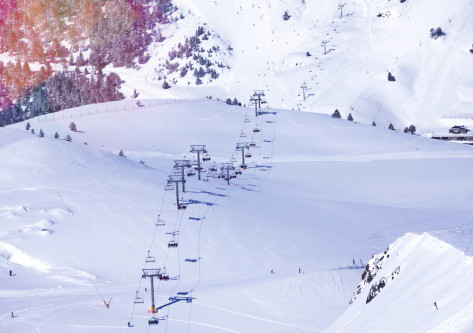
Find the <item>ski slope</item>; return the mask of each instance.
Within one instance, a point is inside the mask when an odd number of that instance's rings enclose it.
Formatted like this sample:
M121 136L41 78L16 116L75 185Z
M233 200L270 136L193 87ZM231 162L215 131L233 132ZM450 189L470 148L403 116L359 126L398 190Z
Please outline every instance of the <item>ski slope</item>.
M200 98L211 95L221 99L237 97L242 103L247 103L254 89L264 89L272 107L330 114L337 108L345 119L350 112L356 120L366 124L376 121L378 126L387 127L390 123L401 129L413 123L422 132L444 130L450 125L471 123L473 86L472 54L468 52L473 42L471 38L473 6L469 0L460 0L453 3L437 0L408 1L404 2L384 0L380 1L358 0L347 3L340 18L339 1L314 1L284 0L275 2L247 0L198 0L192 1L174 0L185 17L162 30L166 40L150 47L151 60L138 71L123 69L107 68L119 73L126 82L123 89L126 96L131 96L134 88L141 93L140 98ZM184 78L168 74L178 81L169 90L161 89L162 81L156 71L166 60L170 51L180 42L193 35L199 25L213 34L203 45L204 50L216 44L224 51L209 59L228 64L230 69L219 70L220 77L212 82L205 80L203 85L197 86L191 72ZM435 40L429 37L429 29L440 27L447 35ZM301 87L305 82L308 88L305 102ZM387 80L388 70L396 77L395 83ZM323 52L322 41L327 41L327 55ZM286 10L291 17L286 21L281 18ZM183 64L189 60L185 59L170 62Z
M255 118L253 109L231 106L215 101L173 101L142 100L145 108L133 108L134 100L81 107L30 120L31 127L46 134L44 139L25 131L25 122L0 129L0 331L5 332L151 331L160 332L315 332L357 330L373 312L357 303L348 305L363 270L344 269L355 261L364 263L407 232L428 233L434 236L407 236L396 242L393 248L420 242L425 246L398 259L403 267L428 251L441 272L453 269L452 280L439 279L434 289L440 295L446 295L451 283L458 283L458 290L468 292L471 263L472 246L471 235L473 150L468 146L445 143L312 113L269 109L266 115ZM192 158L190 144L206 144L212 160L204 163L204 168L241 156L235 150L236 142L256 143L247 162L250 167L228 185L222 179L210 178L206 181L189 178L183 198L187 204L187 210L177 211L174 191L163 191L175 159ZM169 316L156 327L148 328L150 298L149 280L141 280L142 268L165 268L172 280L160 282L156 292L159 305L178 292L187 292L196 299L190 304L181 302L163 310L158 316ZM471 327L470 306L457 292L448 306L437 298L443 312L440 323L425 315L404 324L423 325L418 331L444 327L446 321L461 317L463 328ZM403 269L395 283L408 284L412 278L423 279L416 271L405 274ZM373 302L388 303L399 290L385 290ZM343 326L355 310L364 313L351 325ZM407 296L396 301L391 311L403 308L408 301ZM172 233L177 232L178 248L167 248ZM154 265L144 263L148 250L157 259ZM105 308L94 284L106 300L112 299L110 309ZM136 290L146 304L132 304ZM372 325L371 333L385 318L382 312ZM165 226L154 226L158 215L167 222ZM70 121L76 122L78 132L69 132ZM452 249L444 257L440 248L447 246ZM413 317L424 309L419 307L410 313ZM432 300L422 298L419 302L431 305ZM73 142L62 140L69 133ZM122 149L127 158L117 156ZM452 267L452 260L458 260L459 265ZM17 275L9 278L9 269ZM127 329L128 320L135 327ZM57 131L61 139L52 138Z

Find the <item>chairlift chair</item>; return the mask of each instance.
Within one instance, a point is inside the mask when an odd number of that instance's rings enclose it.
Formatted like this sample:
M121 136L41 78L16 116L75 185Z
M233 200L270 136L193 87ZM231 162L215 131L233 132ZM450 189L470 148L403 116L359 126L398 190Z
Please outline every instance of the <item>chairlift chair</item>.
M138 291L136 291L136 295L134 301L135 304L142 304L144 303L144 299L143 297L139 297L138 295Z
M159 322L158 318L154 317L153 317L149 319L148 322L149 325L158 325L159 323Z
M167 183L165 187L165 191L175 190L174 189L174 187L172 183Z
M174 240L169 241L168 244L168 248L170 248L174 247L174 248L178 247L178 242L173 239Z
M250 144L249 142L249 146L251 147L255 147L256 145L256 144L253 140Z
M246 153L245 156L247 158L251 158L252 157L251 153Z
M232 159L231 157L230 162L235 163L237 162L237 159L236 158L232 156Z
M150 251L148 251L148 255L145 260L147 263L157 262L156 261L154 257L150 255Z
M202 158L202 159L204 162L212 160L211 159L211 157L207 154L205 154Z
M159 217L161 216L159 214L156 222L156 226L165 226L165 221Z
M189 171L187 174L188 177L191 177L196 175L196 173L192 171Z
M186 210L187 206L182 204L178 205L178 210Z
M246 170L247 169L247 165L246 164L242 164L240 165L241 169Z
M253 130L254 133L259 133L260 131L261 130L257 127L256 126Z
M246 117L245 116L244 123L248 123L251 121Z
M246 136L247 135L243 132L245 131L241 131L240 138L245 138Z

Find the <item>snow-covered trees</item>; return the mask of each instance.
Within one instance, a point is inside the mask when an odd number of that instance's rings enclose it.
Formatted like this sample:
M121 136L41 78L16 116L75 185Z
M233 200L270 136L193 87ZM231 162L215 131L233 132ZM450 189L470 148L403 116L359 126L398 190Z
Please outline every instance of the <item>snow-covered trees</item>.
M392 130L396 130L395 129L392 123L388 126L388 129Z
M73 132L77 132L77 127L75 123L73 122L72 121L69 125L69 129Z
M44 137L44 133L41 128L39 132L39 137L42 138Z
M67 133L65 140L69 142L72 142L72 137L68 134Z
M124 150L120 150L118 154L119 156L124 157L125 157L125 155L123 151Z
M54 138L57 139L59 138L59 134L56 132L55 131Z
M377 126L375 121L373 121L372 124L373 127L376 127Z
M391 72L388 72L388 81L396 81L395 77L393 76Z
M439 27L436 29L432 28L431 30L430 28L430 38L435 39L437 39L442 36L446 35L446 33Z
M165 79L162 85L162 88L165 89L169 89L171 87Z
M348 121L353 121L354 120L352 115L350 112L347 118Z
M332 118L336 118L340 119L341 117L340 113L338 109L337 108L331 116Z

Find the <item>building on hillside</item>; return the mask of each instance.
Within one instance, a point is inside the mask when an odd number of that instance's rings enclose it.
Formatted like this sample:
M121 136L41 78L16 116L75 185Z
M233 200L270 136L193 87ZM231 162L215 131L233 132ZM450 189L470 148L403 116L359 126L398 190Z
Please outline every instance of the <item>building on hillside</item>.
M458 126L456 125L449 129L449 133L456 134L465 134L471 130L468 129L464 126Z

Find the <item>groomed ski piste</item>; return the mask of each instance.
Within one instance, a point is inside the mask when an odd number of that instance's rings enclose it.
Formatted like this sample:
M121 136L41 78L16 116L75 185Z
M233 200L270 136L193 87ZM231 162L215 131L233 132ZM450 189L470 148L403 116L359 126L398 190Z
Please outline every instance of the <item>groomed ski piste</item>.
M43 129L44 139L25 130L26 122L0 129L0 332L9 332L275 332L471 332L473 327L473 305L472 300L473 262L472 185L473 151L470 146L446 143L317 114L263 108L264 114L256 118L254 110L208 100L142 100L143 108L134 107L136 100L86 106L28 120L36 133ZM186 177L186 193L178 192L186 209L177 210L175 190L166 185L176 160L194 159L190 145L205 145L211 160L203 163L202 181L195 176ZM155 280L156 307L168 303L170 297L192 297L192 302L177 302L154 315L160 323L149 327L150 279L142 279L143 268L159 268L170 280ZM255 143L247 160L248 168L228 181L210 176L212 167L234 160L237 172L242 153L234 151L238 143ZM373 278L349 305L366 265L382 255L388 247L389 258L384 258ZM391 279L370 302L366 303L368 291L384 277ZM67 129L72 120L77 126L77 133ZM145 303L134 303L138 295ZM69 133L73 142L63 140Z

